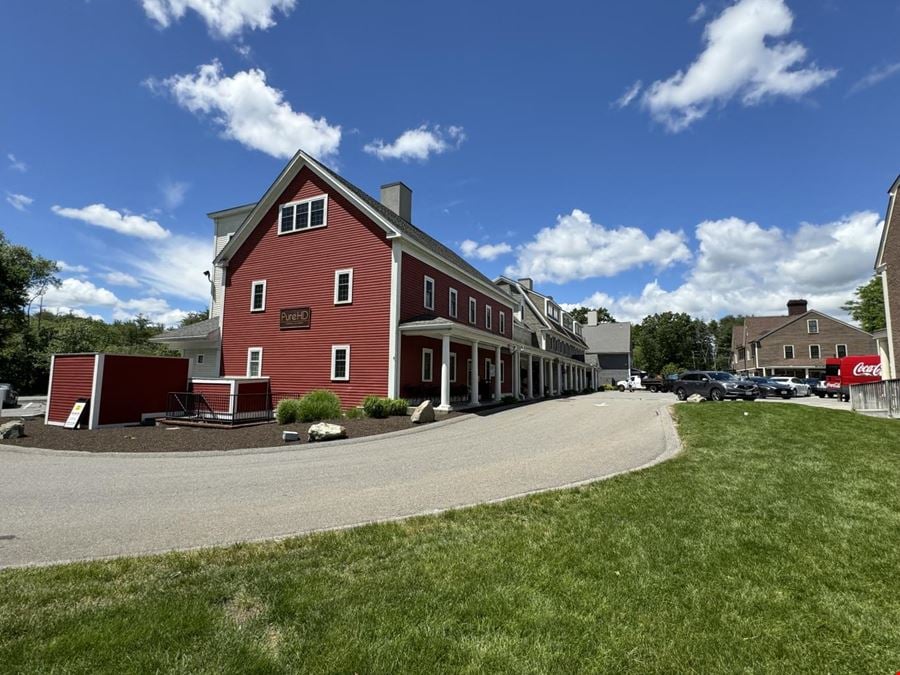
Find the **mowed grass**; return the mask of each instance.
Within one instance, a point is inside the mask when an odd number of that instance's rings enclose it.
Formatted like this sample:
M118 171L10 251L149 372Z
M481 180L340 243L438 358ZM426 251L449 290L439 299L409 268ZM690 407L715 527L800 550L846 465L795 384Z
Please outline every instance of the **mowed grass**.
M676 407L685 454L658 467L590 486L430 517L267 544L103 562L0 572L0 670L11 672L570 672L834 672L895 673L900 661L900 423L787 404L726 403Z

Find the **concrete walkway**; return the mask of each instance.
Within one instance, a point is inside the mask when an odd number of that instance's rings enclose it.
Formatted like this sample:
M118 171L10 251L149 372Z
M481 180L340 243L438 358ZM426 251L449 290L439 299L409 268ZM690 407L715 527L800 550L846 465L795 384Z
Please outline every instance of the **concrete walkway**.
M541 402L488 415L453 418L430 428L335 444L222 453L172 454L88 454L0 447L0 566L36 564L192 548L279 537L427 513L600 479L665 459L678 450L677 438L666 408L673 402L671 396L612 393Z

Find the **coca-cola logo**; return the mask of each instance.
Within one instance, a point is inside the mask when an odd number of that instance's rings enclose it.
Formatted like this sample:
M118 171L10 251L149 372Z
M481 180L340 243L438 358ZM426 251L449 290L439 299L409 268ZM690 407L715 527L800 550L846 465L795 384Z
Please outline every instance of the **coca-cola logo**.
M860 362L853 367L853 375L859 377L880 377L882 371L881 364L867 364Z

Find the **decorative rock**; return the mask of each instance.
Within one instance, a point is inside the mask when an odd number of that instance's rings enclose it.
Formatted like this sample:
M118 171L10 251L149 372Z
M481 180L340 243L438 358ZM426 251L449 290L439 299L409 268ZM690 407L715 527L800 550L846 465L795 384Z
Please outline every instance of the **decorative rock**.
M342 426L323 422L310 426L308 433L308 438L310 442L325 441L346 438L346 429Z
M430 400L427 400L416 406L411 416L411 422L415 424L435 422L435 414L433 406Z
M291 442L299 440L299 432L295 431L291 431L285 430L287 431L283 431L282 437L284 442Z
M701 403L706 401L706 398L699 394L694 394L689 397L686 400L691 403Z
M0 425L0 439L13 439L23 437L25 436L25 432L24 421L17 420L9 422Z

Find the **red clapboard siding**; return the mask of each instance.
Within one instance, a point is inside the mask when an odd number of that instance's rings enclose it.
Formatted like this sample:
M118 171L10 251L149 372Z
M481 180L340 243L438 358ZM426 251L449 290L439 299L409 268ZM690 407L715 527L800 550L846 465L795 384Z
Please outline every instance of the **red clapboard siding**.
M184 358L151 357L132 355L104 355L98 425L139 423L143 414L162 413L166 411L167 397L170 392L183 392L187 389L189 360Z
M263 411L271 408L272 401L268 395L269 389L269 383L265 382L242 382L238 381L236 387L236 393L240 395L237 398L235 411L240 413L247 412Z
M48 422L65 422L68 417L73 405L78 398L90 398L92 394L92 387L96 355L55 355L52 375L51 390L48 395Z
M401 340L401 366L400 375L402 396L404 388L430 384L435 387L439 387L442 362L442 340L420 336L403 336ZM456 353L457 370L455 383L451 374L451 385L465 385L468 381L467 361L470 359L472 350L470 345L456 343L451 340L450 351ZM422 351L425 347L433 350L433 377L430 383L421 382L422 364ZM512 356L505 350L501 350L501 359L505 364L505 378L502 384L502 392L512 392ZM495 349L479 348L478 372L479 382L487 377L485 370L485 359L490 359L493 364L495 360Z
M315 389L330 389L340 396L345 406L358 405L367 394L386 395L389 357L391 246L383 230L305 167L296 177L229 263L223 315L223 376L246 376L248 348L263 347L262 375L270 376L272 391L303 394ZM278 236L278 204L328 194L327 227ZM279 330L279 310L307 306L312 310L311 329ZM331 350L337 344L350 344L350 381L331 382ZM334 276L336 269L353 268L352 305L334 305ZM256 280L267 280L266 311L250 313L251 283Z
M192 382L191 387L192 392L204 396L207 403L212 411L225 413L230 412L231 390L231 382L213 383L200 383Z
M511 337L512 325L512 305L506 305L491 298L459 280L431 266L408 253L404 252L402 260L401 307L401 323L417 317L432 316L452 319L449 310L449 288L456 288L458 295L458 315L455 321L499 335L499 315L501 311L505 313L505 337ZM424 281L425 275L435 280L435 301L433 310L427 309L424 304ZM469 297L475 297L477 304L475 325L468 322ZM485 325L485 307L488 303L492 308L492 326L489 331Z

